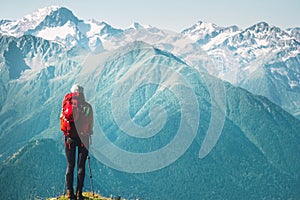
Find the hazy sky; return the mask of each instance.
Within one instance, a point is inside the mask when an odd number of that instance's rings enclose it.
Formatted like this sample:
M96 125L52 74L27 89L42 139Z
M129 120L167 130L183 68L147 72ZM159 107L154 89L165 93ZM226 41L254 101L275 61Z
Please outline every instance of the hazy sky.
M134 22L139 22L143 24L176 31L180 31L191 26L200 20L214 23L220 26L238 25L241 28L246 28L258 22L265 21L272 25L278 26L283 29L291 27L300 27L300 0L249 0L245 1L239 0L186 0L182 1L178 0L153 0L149 1L137 0L79 0L6 0L1 0L0 15L0 19L19 19L24 15L32 12L39 8L52 5L60 5L71 9L76 16L81 19L94 19L98 21L104 21L117 28L126 28Z

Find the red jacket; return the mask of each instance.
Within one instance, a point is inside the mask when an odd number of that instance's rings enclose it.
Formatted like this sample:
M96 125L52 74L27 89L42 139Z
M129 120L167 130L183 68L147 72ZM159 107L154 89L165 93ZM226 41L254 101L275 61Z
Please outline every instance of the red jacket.
M65 95L65 96L62 103L62 111L60 117L60 121L61 129L66 137L76 137L80 136L77 134L85 135L89 135L93 134L93 111L92 107L89 103L85 101L83 94L75 93L69 93Z

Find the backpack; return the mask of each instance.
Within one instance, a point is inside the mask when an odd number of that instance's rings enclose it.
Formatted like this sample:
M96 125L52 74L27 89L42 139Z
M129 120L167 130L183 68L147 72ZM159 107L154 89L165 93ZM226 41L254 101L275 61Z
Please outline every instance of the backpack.
M62 112L60 117L60 121L61 129L64 133L66 136L70 136L70 131L74 132L74 130L70 130L73 128L71 127L76 127L77 133L84 135L88 134L89 126L89 112L89 108L88 104L84 101L80 99L79 95L76 91L75 93L70 93L65 96L62 105ZM75 126L70 125L73 123Z

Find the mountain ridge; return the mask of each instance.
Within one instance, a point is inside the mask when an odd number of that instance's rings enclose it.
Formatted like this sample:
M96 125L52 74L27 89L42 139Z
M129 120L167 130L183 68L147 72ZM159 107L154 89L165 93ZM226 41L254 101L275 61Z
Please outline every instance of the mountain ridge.
M20 177L26 177L34 179L34 191L29 188L33 185L28 185L18 192L21 198L29 195L44 196L55 196L62 193L65 164L65 159L63 153L63 143L60 139L62 134L59 130L58 120L60 109L60 104L58 99L62 99L64 92L68 91L74 81L82 83L85 88L87 99L91 101L94 108L97 126L100 126L111 142L126 151L139 153L159 149L167 143L171 142L180 117L177 106L181 105L171 93L165 91L160 95L155 92L158 88L152 84L142 87L135 92L130 100L129 114L134 114L135 122L141 124L149 123L149 116L142 114L149 111L145 102L153 106L157 101L162 106L166 106L166 112L170 115L166 124L159 134L147 140L142 140L128 136L119 128L114 119L111 108L112 96L115 85L131 71L140 70L149 70L149 73L128 76L137 81L150 77L164 77L164 71L159 72L159 66L166 66L180 74L191 84L199 103L200 113L199 117L200 123L194 140L184 153L176 161L165 167L146 173L128 173L114 169L114 166L104 162L97 152L100 145L109 151L109 143L99 139L101 132L98 127L94 130L93 143L91 151L94 189L99 190L105 196L123 196L127 198L144 197L150 199L181 199L188 198L193 199L214 197L219 198L240 198L246 195L251 199L264 198L296 198L300 196L296 186L299 181L298 171L300 164L298 160L299 144L299 121L264 97L256 96L241 88L237 88L228 83L223 82L226 93L226 116L222 133L216 145L206 157L199 159L199 151L209 128L212 107L210 98L214 95L208 88L208 81L221 81L205 73L200 75L196 70L171 54L159 50L155 47L142 42L135 42L105 54L92 55L91 59L96 62L85 61L87 65L77 65L77 76L61 78L54 82L49 80L49 100L36 109L43 110L38 114L34 109L32 113L22 113L24 119L17 117L16 125L6 128L6 124L0 124L7 134L0 137L2 159L6 157L7 161L1 162L0 169L0 176L14 186ZM21 90L32 88L27 84L34 80L38 86L30 95L35 96L45 89L39 84L44 81L38 77L14 87L22 94ZM12 141L16 149L9 155L2 151L12 145ZM60 66L54 66L54 76L44 77L48 79L54 79ZM0 194L1 198L9 195L13 188ZM88 177L86 177L85 190L90 187ZM53 174L51 181L46 181L48 174ZM163 121L162 115L157 115L158 121ZM25 119L30 119L27 123L18 124ZM177 83L180 79L172 79L172 83ZM8 130L24 130L15 133ZM0 118L6 118L1 111ZM37 173L31 174L32 167ZM117 161L108 155L112 162ZM33 104L40 105L36 99ZM51 154L51 161L46 157ZM39 180L33 177L44 177ZM46 168L48 173L43 173ZM14 179L11 174L16 174ZM51 188L50 193L46 188ZM16 107L16 111L22 111ZM140 109L145 106L146 110ZM212 86L217 87L218 83ZM50 118L45 122L46 117Z
M74 30L83 32L82 37L72 38L68 41L76 45L67 49L61 42L51 41L30 34L19 37L0 35L0 86L1 90L0 103L0 166L1 188L12 186L0 194L1 200L13 193L15 198L32 198L36 196L55 196L63 191L65 160L63 153L62 133L59 128L59 116L61 109L61 100L74 83L80 83L85 89L86 99L92 104L95 114L95 127L91 152L95 189L105 196L112 194L130 198L143 197L147 199L177 199L220 198L239 199L246 196L250 199L267 198L290 199L298 199L300 195L298 188L300 163L298 156L300 151L299 142L300 121L279 107L293 103L292 111L298 111L298 97L299 63L298 44L288 37L277 44L283 48L250 62L248 67L245 59L246 79L242 79L244 74L238 74L243 87L218 79L212 71L219 73L226 68L226 58L232 63L239 55L237 51L245 52L239 45L244 44L251 50L256 49L252 42L257 36L246 38L234 27L223 30L206 41L192 40L189 36L172 33L152 27L122 30L110 30L107 24L91 22L95 25L94 29L79 21L80 27L67 21L62 27L70 26ZM125 152L130 152L136 155L161 152L156 158L162 158L163 162L155 162L161 160L142 160L150 157L132 160ZM99 39L99 49L94 53L90 41L92 35L87 34L87 30L95 30L94 43ZM277 39L281 34L281 30L271 28L264 23L259 23L265 31L272 29ZM10 64L12 55L19 55L15 61L25 63L29 68L24 69L14 63ZM183 144L178 146L171 144L181 136L190 140L182 139ZM219 47L210 49L208 44L216 40ZM201 158L200 154L202 147L209 152ZM157 134L147 138L145 134L153 134L150 130L158 130ZM17 77L8 75L11 69L16 70ZM22 187L18 193L13 192L21 182ZM32 179L31 183L24 184L24 177ZM254 27L250 36L257 30L259 38L260 28ZM160 152L173 145L172 151ZM89 188L88 177L84 188ZM239 41L230 47L230 41ZM10 43L15 47L13 52L9 47ZM180 129L180 124L185 122L184 129ZM267 97L252 94L249 90ZM0 26L10 22L5 20ZM222 42L227 36L228 42ZM124 151L119 152L114 146ZM210 139L216 140L207 144ZM233 75L235 71L227 71Z

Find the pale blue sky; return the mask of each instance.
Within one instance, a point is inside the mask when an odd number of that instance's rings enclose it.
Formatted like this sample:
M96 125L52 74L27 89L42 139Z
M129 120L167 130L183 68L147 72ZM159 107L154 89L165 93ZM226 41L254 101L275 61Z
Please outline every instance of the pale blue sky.
M176 31L180 31L191 26L200 20L214 23L220 26L238 25L241 28L246 28L258 22L265 21L272 25L278 26L283 29L291 27L300 27L300 0L284 0L280 1L274 0L249 0L245 1L239 0L186 0L182 1L178 0L153 0L149 1L135 0L108 0L104 1L100 0L33 0L29 1L25 0L1 0L0 15L0 19L19 19L24 15L32 12L39 8L52 5L60 5L71 9L76 16L81 19L93 19L106 22L117 28L127 28L131 23L136 21L142 24L148 24L157 27Z

